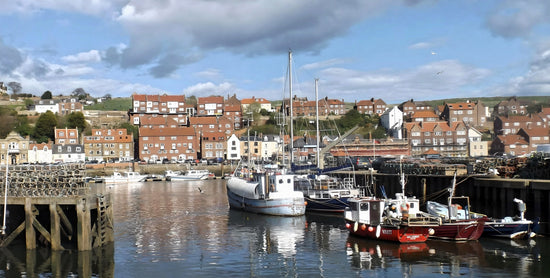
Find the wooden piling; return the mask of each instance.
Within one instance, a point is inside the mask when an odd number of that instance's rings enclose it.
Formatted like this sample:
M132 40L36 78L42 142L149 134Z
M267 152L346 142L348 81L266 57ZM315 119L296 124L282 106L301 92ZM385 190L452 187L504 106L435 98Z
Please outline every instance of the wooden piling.
M100 247L114 240L111 199L110 194L106 194L102 184L85 184L84 179L84 165L62 165L58 166L33 166L29 167L17 166L9 166L8 201L5 205L2 197L0 204L8 206L7 223L6 235L0 237L0 247L5 247L24 235L26 249L33 250L39 245L49 245L52 250L57 251L75 247L80 251L90 250L95 247ZM0 187L0 195L5 196L5 184ZM5 176L5 172L0 171L0 176ZM4 165L3 170L7 170ZM94 190L90 187L94 185Z

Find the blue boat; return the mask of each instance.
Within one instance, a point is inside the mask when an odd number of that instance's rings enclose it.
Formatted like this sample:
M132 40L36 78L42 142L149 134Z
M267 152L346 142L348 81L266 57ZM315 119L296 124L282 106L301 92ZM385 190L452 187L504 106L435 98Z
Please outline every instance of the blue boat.
M539 227L539 218L537 218L533 221L525 219L524 215L526 208L525 204L522 200L515 198L514 200L518 205L518 209L520 212L520 217L505 217L501 219L491 219L485 223L484 230L482 236L487 236L507 238L514 239L526 239L534 237L538 231Z
M324 175L316 175L314 176L301 176L296 179L295 188L297 190L303 192L306 203L306 211L337 213L344 213L345 208L349 207L349 198L356 198L361 196L360 191L355 187L354 178L349 178L341 179Z
M305 200L302 192L294 190L294 175L271 172L257 172L251 173L242 168L231 176L226 183L228 199L230 208L235 209L262 214L284 216L299 216L305 214Z

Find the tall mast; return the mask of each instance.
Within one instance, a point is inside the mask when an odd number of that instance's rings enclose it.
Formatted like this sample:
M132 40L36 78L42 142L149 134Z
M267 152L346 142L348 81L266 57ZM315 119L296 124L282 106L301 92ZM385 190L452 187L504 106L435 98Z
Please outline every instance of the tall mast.
M318 83L319 79L317 77L315 80L315 89L316 109L316 155L317 159L316 164L318 168L320 164L320 139L319 120L319 108L318 89Z
M289 50L289 84L290 100L289 98L290 106L290 162L291 166L294 161L293 150L293 106L292 79L292 52L293 51Z

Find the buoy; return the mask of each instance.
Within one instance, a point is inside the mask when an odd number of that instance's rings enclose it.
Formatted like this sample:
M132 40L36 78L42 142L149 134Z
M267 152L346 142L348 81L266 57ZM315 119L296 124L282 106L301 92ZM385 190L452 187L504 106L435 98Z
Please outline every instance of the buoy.
M373 232L374 228L371 226L369 226L368 230L369 232Z
M307 201L304 201L305 206L307 206Z
M354 224L353 231L356 232L358 228L358 222L355 222Z
M379 238L380 236L381 231L381 227L379 224L377 227L376 233L376 237Z
M349 223L346 223L345 225L348 230L351 226Z
M362 223L361 228L364 232L366 230L366 226L367 225L363 224Z
M432 228L430 228L428 232L429 232L429 235L433 235L435 232L436 231Z

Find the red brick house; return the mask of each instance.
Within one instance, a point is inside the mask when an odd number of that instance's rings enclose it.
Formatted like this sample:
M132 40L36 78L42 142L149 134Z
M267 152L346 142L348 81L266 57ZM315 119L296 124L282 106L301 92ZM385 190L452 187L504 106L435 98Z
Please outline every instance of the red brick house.
M63 116L70 114L74 112L83 112L83 105L76 99L65 99L58 103L59 109L59 114Z
M549 144L550 142L550 130L547 128L540 128L524 129L522 128L517 134L523 137L529 144L529 152L533 152L537 150L537 146L543 144Z
M319 114L320 116L331 115L344 115L346 112L345 104L343 98L342 100L332 99L328 99L328 97L325 97L325 98L318 101L319 103ZM316 108L317 107L314 107L313 106L314 112ZM315 102L313 102L313 105L315 106ZM315 112L312 114L315 115Z
M133 134L128 134L127 129L92 129L92 134L89 136L84 136L83 141L85 157L86 160L90 160L107 161L111 160L126 161L130 161L134 159L134 139Z
M147 162L154 162L166 159L173 161L180 161L188 159L197 159L197 149L199 149L199 141L194 129L190 127L179 127L175 128L167 127L163 128L157 127L139 127L139 158Z
M520 129L543 128L548 128L548 125L538 114L525 116L525 115L504 116L500 116L496 117L493 124L495 134L500 135L517 134Z
M512 97L507 100L501 101L494 107L494 114L499 115L526 115L527 113L527 109L528 105L522 101L518 101L516 97Z
M236 97L236 95L231 96L233 97L228 97L224 104L224 113L225 117L227 117L233 125L234 130L242 129L243 119L242 115L243 115L241 103Z
M440 122L439 116L432 110L421 110L423 111L418 111L411 115L409 119L413 122Z
M413 122L405 123L405 135L409 142L411 147L411 156L420 156L430 150L434 150L443 156L454 157L464 157L468 155L468 147L467 149L468 135L467 128L465 124L461 122L457 122L450 125L446 122L426 122Z
M208 97L199 97L197 100L197 116L210 116L223 115L224 107L224 97L222 96L210 96Z
M420 102L416 101L416 102L412 99L408 100L408 101L401 103L398 107L403 113L405 120L409 119L410 117L418 111L424 111L429 110L433 111L433 108L428 104L424 102Z
M518 155L525 155L530 153L531 151L528 143L523 136L516 134L509 134L505 135L499 135L492 141L491 145L491 149L490 153L493 154L499 153L503 154Z
M203 159L214 159L212 158L221 159L225 159L225 155L227 146L227 141L229 136L224 133L220 132L203 132L201 136L201 154Z
M359 113L364 114L371 115L376 114L379 116L383 114L386 109L387 106L385 102L381 99L376 99L372 98L369 100L361 100L354 105L354 109L356 109Z
M194 107L185 103L185 95L150 95L132 94L132 108L129 110L130 122L136 125L140 125L142 117L156 116L157 117L177 117L180 115L194 115Z
M234 131L233 124L226 116L222 116L220 117L192 117L188 120L190 120L190 127L194 128L197 132L197 134L209 132L221 132L229 136Z

